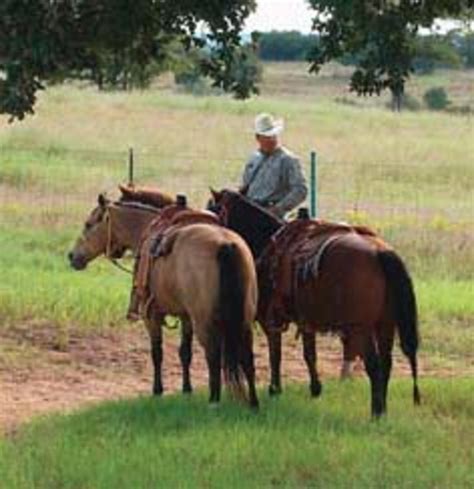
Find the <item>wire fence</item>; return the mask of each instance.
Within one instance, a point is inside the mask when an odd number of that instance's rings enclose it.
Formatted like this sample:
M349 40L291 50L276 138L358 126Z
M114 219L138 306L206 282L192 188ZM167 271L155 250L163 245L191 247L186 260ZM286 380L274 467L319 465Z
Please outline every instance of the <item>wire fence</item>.
M472 222L474 214L474 172L471 165L456 168L457 179L436 167L395 161L346 163L332 160L326 155L317 155L317 185L316 192L318 215L326 219L386 222L408 222L422 225L432 221L461 222ZM93 206L98 193L106 191L113 197L118 196L117 185L129 181L129 152L111 149L104 150L22 147L10 147L3 152L0 170L0 222L10 222L34 217L41 222L54 222L55 217L62 222L76 223L78 214L82 215ZM216 156L185 149L178 154L157 148L133 148L134 172L133 177L136 184L154 186L171 194L184 193L194 207L203 207L209 197L209 188L235 188L239 186L242 171L248 154L241 150L238 154ZM300 149L301 162L309 182L310 164L310 150Z

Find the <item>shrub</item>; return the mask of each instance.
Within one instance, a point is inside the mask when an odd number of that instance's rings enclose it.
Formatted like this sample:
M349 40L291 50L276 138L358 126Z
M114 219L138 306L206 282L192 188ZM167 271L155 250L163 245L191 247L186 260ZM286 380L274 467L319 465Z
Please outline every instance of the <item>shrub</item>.
M427 107L432 110L442 110L446 109L449 104L451 103L448 99L446 90L442 87L435 87L437 88L432 88L426 91L424 95L423 94L423 99Z

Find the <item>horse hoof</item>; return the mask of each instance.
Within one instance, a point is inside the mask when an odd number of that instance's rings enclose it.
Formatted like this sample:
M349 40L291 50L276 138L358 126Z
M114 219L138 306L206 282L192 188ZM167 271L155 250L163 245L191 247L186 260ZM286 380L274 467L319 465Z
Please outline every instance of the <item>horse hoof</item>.
M163 387L154 387L153 391L153 395L158 397L162 395L163 393Z
M250 404L250 406L251 412L258 413L259 411L259 403L257 402L255 403Z
M377 422L381 420L385 417L385 413L372 413L371 419L373 422Z
M272 385L269 385L268 391L270 396L277 396L281 394L282 392L282 391L281 387Z
M136 322L140 320L141 318L140 314L131 311L126 314L126 319L130 322Z
M210 401L208 405L210 410L217 410L220 406L219 402L214 401Z
M182 393L188 395L192 394L193 390L191 386L183 386Z
M322 391L322 386L319 382L319 384L311 384L310 387L310 392L312 397L318 397L321 395Z

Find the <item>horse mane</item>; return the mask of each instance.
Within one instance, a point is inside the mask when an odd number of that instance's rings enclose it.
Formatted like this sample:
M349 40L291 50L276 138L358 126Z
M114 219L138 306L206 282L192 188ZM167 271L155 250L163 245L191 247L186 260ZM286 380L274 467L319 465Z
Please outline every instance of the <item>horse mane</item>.
M161 208L168 205L174 204L176 201L172 196L166 193L162 192L156 188L143 186L142 187L119 185L119 188L121 193L120 202L136 202L157 208Z
M139 202L133 201L129 201L120 199L120 200L114 202L113 205L118 207L135 209L155 213L155 214L160 212L161 208L151 205L146 204Z
M252 201L241 193L226 189L220 193L221 197L219 204L223 206L227 215L227 226L240 234L248 243L255 257L258 257L265 247L273 234L285 224L284 220L274 215L270 212Z

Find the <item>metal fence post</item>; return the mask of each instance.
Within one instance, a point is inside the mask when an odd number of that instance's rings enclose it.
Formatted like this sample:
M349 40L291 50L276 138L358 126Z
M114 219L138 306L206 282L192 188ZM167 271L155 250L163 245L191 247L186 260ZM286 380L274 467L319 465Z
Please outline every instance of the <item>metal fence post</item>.
M316 166L317 158L316 151L312 151L310 160L311 164L310 169L311 167L310 184L310 207L311 217L314 218L317 216L317 164Z
M134 155L133 148L129 148L129 152L128 171L128 184L131 186L135 185L134 184Z

